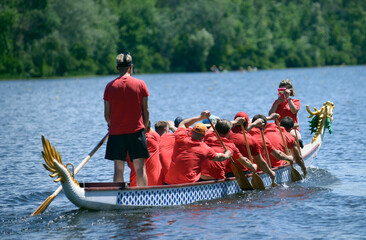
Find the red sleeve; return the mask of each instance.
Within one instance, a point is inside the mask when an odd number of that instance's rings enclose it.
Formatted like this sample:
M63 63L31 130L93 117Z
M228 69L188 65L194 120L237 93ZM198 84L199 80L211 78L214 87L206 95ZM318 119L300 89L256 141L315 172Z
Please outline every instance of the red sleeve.
M182 140L187 136L186 132L186 128L181 127L177 129L175 133L175 140L178 141Z
M103 100L108 101L109 101L109 96L108 92L109 94L109 90L111 83L111 82L107 84L105 88L103 99Z
M207 159L212 160L216 157L217 154L215 150L210 147L206 144L202 142L202 146L201 144L202 147L205 151L205 155Z
M233 143L230 147L232 151L232 155L233 159L237 159L241 157L242 155L237 147L236 147Z
M292 101L297 108L299 111L300 109L300 100L298 99L292 99Z
M147 87L144 81L141 80L142 93L143 97L145 97L149 96L149 92Z
M150 153L158 151L160 136L160 135L155 132L154 132L151 131L146 133L147 142L148 150Z
M296 141L294 137L290 134L286 132L285 131L284 136L285 140L287 144L288 149L290 149L294 147Z
M266 144L268 151L269 155L270 154L276 149L274 147L268 138L265 137Z

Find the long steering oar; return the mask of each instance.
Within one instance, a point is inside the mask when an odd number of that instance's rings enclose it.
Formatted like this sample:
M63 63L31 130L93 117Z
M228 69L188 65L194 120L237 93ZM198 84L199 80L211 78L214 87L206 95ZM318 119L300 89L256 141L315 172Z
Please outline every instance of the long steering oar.
M234 174L239 185L242 190L253 190L253 188L249 181L240 167L233 159L234 158L230 157L231 163L231 167ZM207 118L218 139L219 139L221 143L226 153L227 149L220 136L215 127L209 118Z
M62 188L62 186L59 186L56 191L49 196L31 215L32 216L34 216L43 213L45 210L59 193L61 192ZM108 138L108 134L106 134L94 148L88 155L77 167L74 173L77 174L81 169L89 160L95 153L103 144L106 140Z
M265 186L262 179L261 178L254 170L253 172L252 181L252 185L254 189L256 189L265 190ZM245 141L246 147L250 161L253 163L251 152L249 146L245 132L245 129L243 124L241 124L241 126L243 133Z
M293 181L297 181L302 180L301 174L298 171L293 165L293 163L290 163L291 167L291 180ZM283 143L285 147L286 153L288 155L290 155L290 152L288 148L282 132L280 125L280 124L276 119L276 123L280 132Z
M262 139L264 146L265 151L268 165L270 169L272 169L271 162L270 164L270 159L266 143L264 135L263 128L260 128ZM272 187L275 187L279 185L273 180L272 181Z

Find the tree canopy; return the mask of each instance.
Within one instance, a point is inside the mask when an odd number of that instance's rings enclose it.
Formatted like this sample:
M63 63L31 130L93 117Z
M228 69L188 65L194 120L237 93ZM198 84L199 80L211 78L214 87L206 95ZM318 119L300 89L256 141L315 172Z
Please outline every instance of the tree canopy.
M135 70L140 73L171 72L191 72L208 71L212 65L221 66L229 71L252 66L260 69L336 65L344 64L353 65L366 64L366 2L362 0L306 0L300 1L278 0L270 1L258 0L135 0L3 0L0 4L0 77L42 77L76 75L98 75L115 74L115 57L119 52L130 51L134 59Z

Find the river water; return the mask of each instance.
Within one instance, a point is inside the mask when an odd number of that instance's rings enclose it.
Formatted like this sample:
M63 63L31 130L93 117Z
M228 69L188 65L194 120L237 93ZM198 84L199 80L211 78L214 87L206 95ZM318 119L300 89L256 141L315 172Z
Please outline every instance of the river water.
M64 163L72 162L76 167L108 131L103 115L103 94L105 85L115 76L69 79L0 81L0 239L105 239L109 238L120 239L229 239L238 238L265 239L366 239L366 159L365 155L366 101L366 66L361 66L277 70L266 70L254 72L196 73L135 75L145 81L150 91L149 104L152 125L159 120L173 120L178 116L189 117L194 116L207 109L213 114L231 120L237 111L246 111L251 117L258 113L267 114L275 98L278 84L282 79L291 78L296 90L296 98L301 99L301 108L298 117L304 143L311 142L306 105L319 108L330 99L335 105L332 135L326 133L322 147L310 170L308 177L303 181L265 190L233 195L222 199L178 207L163 207L117 211L98 211L78 210L61 192L43 214L33 217L29 215L60 185L53 182L43 167L41 135L45 135L61 154ZM105 145L99 150L76 176L77 181L112 181L113 163L104 159Z

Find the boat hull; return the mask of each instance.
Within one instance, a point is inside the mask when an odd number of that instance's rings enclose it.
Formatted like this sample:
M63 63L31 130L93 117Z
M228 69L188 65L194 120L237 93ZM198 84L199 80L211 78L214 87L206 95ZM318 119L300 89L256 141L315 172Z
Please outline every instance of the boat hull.
M222 198L226 196L243 192L235 178L226 178L228 179L206 181L188 184L169 185L142 187L130 187L124 183L86 183L79 185L84 191L85 198L82 204L78 204L77 207L96 210L119 209L135 207L166 206L173 206L191 204L200 201L212 200ZM291 181L291 166L287 164L273 170L276 172L276 183L283 184ZM316 143L305 146L306 151L303 152L305 163L308 165L315 157L321 144ZM271 187L271 180L269 176L263 172L259 172L259 175L262 179L266 187ZM250 182L253 174L247 174L248 179Z

